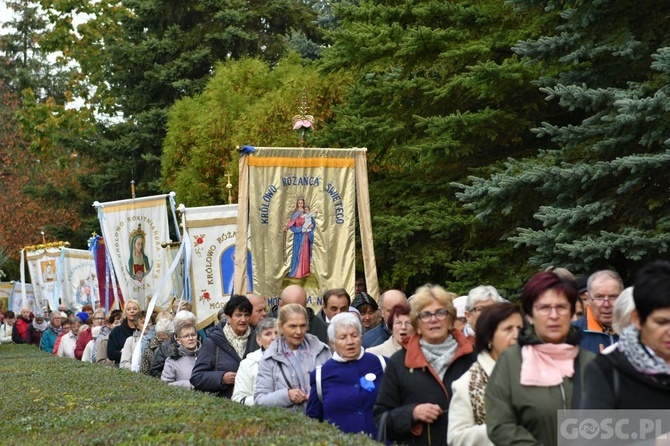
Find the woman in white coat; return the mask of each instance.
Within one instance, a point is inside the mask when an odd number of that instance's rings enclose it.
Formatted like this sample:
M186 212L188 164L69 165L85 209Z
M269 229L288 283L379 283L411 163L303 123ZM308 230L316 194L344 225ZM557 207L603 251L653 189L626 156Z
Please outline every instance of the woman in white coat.
M504 350L517 343L518 334L523 324L520 307L506 302L493 304L482 309L476 323L475 331L476 335L475 344L475 349L478 354L477 359L470 369L452 384L453 396L449 404L447 442L451 446L467 446L476 445L481 446L494 445L487 436L486 421L486 408L484 398L486 385L495 365L497 359Z
M249 406L255 405L253 396L255 388L255 382L258 371L258 364L271 343L277 338L277 319L270 317L266 317L259 322L256 327L256 341L260 348L249 354L241 362L236 377L234 390L231 399L236 402Z

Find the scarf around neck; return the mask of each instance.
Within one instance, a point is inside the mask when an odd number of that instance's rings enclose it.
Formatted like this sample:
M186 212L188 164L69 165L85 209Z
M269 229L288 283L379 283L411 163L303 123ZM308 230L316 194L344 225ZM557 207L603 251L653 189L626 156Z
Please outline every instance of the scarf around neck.
M445 341L439 344L431 344L427 342L422 338L419 339L419 343L422 351L426 359L436 372L439 377L443 377L448 367L451 363L455 355L458 345L457 341L449 334Z
M251 330L248 326L245 333L240 336L235 333L228 323L223 326L223 331L226 338L238 355L240 359L243 359L249 337Z
M62 332L62 328L60 327L57 328L55 327L50 323L48 323L47 328L52 332L57 335L61 333Z
M359 360L362 358L365 353L365 349L361 347L361 350L359 356L354 360L346 360L341 357L337 352L333 352L332 357L331 357L334 361L339 362L348 362L352 361Z
M36 323L36 317L32 322L33 328L40 332L42 332L46 330L48 326L47 322L43 320L44 321L40 324Z
M665 375L670 376L670 366L663 359L659 357L649 348L641 343L639 330L634 326L628 326L622 332L619 341L618 348L630 363L637 371L654 380L660 375Z

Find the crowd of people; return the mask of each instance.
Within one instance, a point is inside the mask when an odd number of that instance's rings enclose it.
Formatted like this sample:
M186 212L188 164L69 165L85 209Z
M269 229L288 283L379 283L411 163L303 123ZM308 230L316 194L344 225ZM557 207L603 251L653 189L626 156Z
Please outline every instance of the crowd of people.
M344 288L325 291L321 310L315 313L307 304L307 292L296 284L284 288L276 306L268 309L264 298L253 294L232 296L219 314L219 322L206 330L199 329L188 302L176 302L170 310L147 315L136 300L126 300L123 310L106 311L85 307L75 315L65 309L36 317L25 307L18 316L7 310L0 322L0 343L28 343L54 355L121 368L159 378L167 384L207 392L242 404L285 408L334 425L345 432L364 433L381 442L416 445L558 444L557 411L563 409L664 409L670 406L670 262L658 261L642 268L628 289L615 271L605 269L577 279L563 267L537 273L523 286L518 304L504 299L492 285L477 286L461 297L435 285L424 285L408 297L401 290L387 290L376 301L358 280L353 300Z

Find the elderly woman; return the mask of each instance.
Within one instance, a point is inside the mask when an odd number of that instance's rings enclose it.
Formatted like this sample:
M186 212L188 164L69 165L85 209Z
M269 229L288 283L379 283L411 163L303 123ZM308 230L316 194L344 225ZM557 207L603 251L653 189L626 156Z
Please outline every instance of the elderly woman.
M92 332L92 328L98 326L102 327L105 323L105 308L98 308L93 312L91 317L88 321L89 325L90 324L89 328L79 333L75 350L75 357L81 360L83 356L83 352L88 344L93 338Z
M318 366L326 362L331 356L330 349L315 336L307 333L308 321L307 310L299 304L285 304L279 311L278 324L280 336L270 346L259 363L254 399L257 405L290 408L297 411L305 411L310 389L309 373Z
M392 328L392 336L382 344L367 349L366 352L385 356L390 358L394 353L402 348L407 342L414 332L409 315L411 309L408 304L403 303L393 306L386 322L388 327Z
M193 387L190 382L192 371L196 361L197 352L200 347L195 325L189 322L182 322L176 328L176 333L177 345L172 349L170 357L166 359L163 371L160 379L170 385L192 389Z
M227 323L220 324L213 330L204 343L199 354L193 370L190 382L195 389L215 393L219 396L231 398L238 368L240 363L250 352L253 336L253 331L249 325L249 321L253 307L247 297L242 295L232 295L225 307L225 313L227 317Z
M332 318L328 328L328 335L333 353L333 357L310 373L310 392L306 412L309 417L328 422L346 433L364 433L377 439L377 429L374 422L373 409L381 384L386 363L382 357L366 352L362 349L362 324L357 315L350 313L340 313Z
M633 291L633 297L635 308L632 313L633 324L624 328L619 339L617 348L609 354L599 356L587 366L584 387L585 391L582 405L583 409L667 409L670 405L670 338L668 332L668 321L670 321L670 262L658 261L641 269L636 276Z
M521 297L522 308L530 324L525 327L519 335L518 344L507 349L500 357L486 387L485 396L487 433L493 444L534 444L557 445L557 410L579 408L585 366L593 357L593 353L580 348L581 332L570 323L578 296L575 281L562 279L552 272L542 272L537 274L523 287Z
M120 326L116 327L110 332L107 347L107 355L108 359L119 365L121 358L122 350L127 339L132 336L135 331L142 328L138 325L137 317L140 311L140 306L138 300L130 299L125 302L122 322Z
M418 289L411 299L410 318L416 333L409 340L405 350L400 350L390 358L374 410L376 422L381 434L391 441L413 445L428 445L434 442L444 443L447 435L448 419L446 414L451 396L451 384L469 369L475 359L472 345L461 332L452 328L456 313L452 301L455 296L438 286L427 285Z
M123 312L121 310L115 309L110 312L98 335L95 339L91 355L91 360L93 363L97 363L99 358L99 352L104 340L104 351L102 354L106 360L107 356L107 346L109 335L112 329L121 325Z
M153 326L154 330L154 336L148 341L146 349L144 350L140 364L140 373L147 375L149 375L152 364L156 351L164 342L169 341L174 334L173 316L170 312L162 311L156 317L156 324Z
M235 381L234 391L231 399L239 403L250 406L255 404L253 397L255 386L255 382L258 371L258 364L262 358L264 353L269 347L272 342L277 338L277 319L270 317L266 317L260 321L256 327L256 341L260 348L249 354L240 364Z
M39 314L35 316L32 322L28 327L26 334L26 343L29 345L34 345L40 349L43 333L47 329L48 325L43 314Z
M489 378L498 359L504 350L517 343L519 332L523 325L521 310L518 306L510 303L496 303L483 309L478 317L475 329L476 334L475 349L478 354L476 361L467 372L452 384L453 395L449 406L447 443L452 446L465 446L474 445L483 446L492 444L487 435L486 428L486 405L484 399L484 392Z

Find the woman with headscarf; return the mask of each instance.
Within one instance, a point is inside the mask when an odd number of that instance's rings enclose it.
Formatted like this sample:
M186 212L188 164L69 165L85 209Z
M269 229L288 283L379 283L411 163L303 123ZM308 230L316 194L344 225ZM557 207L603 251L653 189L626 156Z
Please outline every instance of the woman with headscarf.
M190 381L195 389L213 393L226 398L231 398L240 362L249 354L251 350L253 331L249 323L253 307L247 297L242 295L232 295L225 307L225 313L227 317L227 322L221 324L214 329L203 344L193 369Z
M521 310L518 306L507 302L498 302L483 308L477 319L475 328L475 349L478 354L477 359L466 373L452 384L453 396L450 402L448 416L449 421L447 441L450 446L465 446L476 445L481 446L492 445L486 431L486 405L484 399L484 394L488 380L499 357L507 348L517 343L519 332L523 325Z
M364 433L373 438L378 438L373 413L373 409L384 374L386 360L380 356L365 352L362 346L362 326L358 316L348 312L335 315L329 324L328 335L334 356L310 373L310 392L306 412L309 417L330 423L347 433Z
M257 405L275 407L283 407L298 411L304 412L309 395L310 387L309 373L331 357L331 350L315 336L307 333L308 321L307 310L299 304L286 304L279 310L278 324L280 336L272 343L259 363L254 399Z
M454 329L453 324L456 317L456 311L452 302L455 295L438 286L427 285L418 289L410 301L411 307L410 318L416 333L408 340L406 349L399 350L389 360L374 411L377 427L388 440L402 444L421 445L440 444L446 441L448 423L447 412L451 395L451 383L468 370L474 360L472 343L467 340L462 332Z
M586 364L594 357L592 352L580 348L581 331L570 324L578 294L574 280L563 279L551 272L540 272L524 285L521 296L522 308L529 322L519 335L518 344L507 349L498 360L487 384L485 393L487 434L495 445L530 444L556 445L558 436L557 425L557 410L579 408Z

